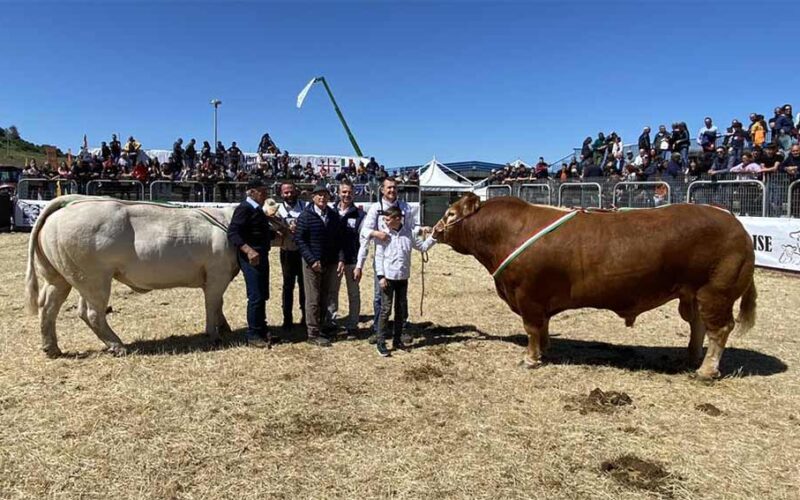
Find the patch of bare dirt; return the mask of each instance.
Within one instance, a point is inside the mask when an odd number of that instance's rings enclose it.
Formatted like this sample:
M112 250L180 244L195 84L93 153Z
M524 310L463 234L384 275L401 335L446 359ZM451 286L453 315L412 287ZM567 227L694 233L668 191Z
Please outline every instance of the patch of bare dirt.
M601 464L601 470L605 473L609 474L613 479L622 484L629 487L654 491L663 491L670 474L662 467L658 464L641 459L633 455L623 455L614 459L606 461Z
M701 404L695 405L695 409L702 412L714 417L722 415L723 411L718 408L712 404L708 403Z
M594 388L587 396L583 396L572 398L572 402L564 406L564 409L570 411L577 411L583 415L591 412L608 414L612 413L621 407L631 405L633 401L627 393L614 391L603 392L600 388Z
M403 379L407 381L413 382L428 381L434 379L443 377L444 374L441 369L428 363L424 363L424 364L417 366L406 368L403 373Z

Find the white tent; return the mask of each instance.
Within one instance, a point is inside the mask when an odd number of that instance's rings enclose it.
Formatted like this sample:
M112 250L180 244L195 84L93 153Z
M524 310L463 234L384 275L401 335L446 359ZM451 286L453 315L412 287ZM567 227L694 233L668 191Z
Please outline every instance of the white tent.
M510 164L512 167L517 168L521 165L528 169L531 169L531 166L522 160L518 159L511 163Z
M473 183L468 179L440 163L434 158L419 170L420 191L433 192L472 191ZM445 172L449 172L465 182L460 182L452 177Z

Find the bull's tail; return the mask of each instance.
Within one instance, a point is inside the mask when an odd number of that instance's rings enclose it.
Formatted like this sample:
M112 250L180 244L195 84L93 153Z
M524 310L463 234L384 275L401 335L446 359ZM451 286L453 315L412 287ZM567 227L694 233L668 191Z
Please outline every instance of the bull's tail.
M739 308L739 314L737 320L738 325L737 330L738 333L743 334L749 330L755 325L756 317L756 308L757 290L753 279L751 276L750 284L742 296Z
M47 219L52 214L65 206L70 202L82 197L78 195L69 195L57 198L51 201L39 215L30 234L28 254L28 259L26 272L25 295L26 308L29 313L33 315L38 314L39 306L38 295L39 297L39 288L38 279L35 266L35 260L39 250L38 243L39 234Z

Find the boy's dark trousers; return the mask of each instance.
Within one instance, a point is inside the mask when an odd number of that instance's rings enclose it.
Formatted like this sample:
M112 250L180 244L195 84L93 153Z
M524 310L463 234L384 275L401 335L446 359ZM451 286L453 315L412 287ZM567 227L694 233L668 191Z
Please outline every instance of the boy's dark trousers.
M387 278L388 285L385 289L381 288L381 310L380 315L378 337L377 341L380 343L385 343L388 326L388 321L394 303L393 341L396 341L400 339L402 333L404 318L407 317L407 302L408 280L392 280Z

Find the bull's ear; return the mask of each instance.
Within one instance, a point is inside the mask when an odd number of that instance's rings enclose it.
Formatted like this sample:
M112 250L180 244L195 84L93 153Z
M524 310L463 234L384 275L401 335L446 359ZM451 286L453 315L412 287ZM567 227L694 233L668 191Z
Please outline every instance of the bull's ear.
M464 217L469 215L475 212L479 209L480 205L480 198L473 193L468 193L463 197L462 202L462 207L461 216Z

